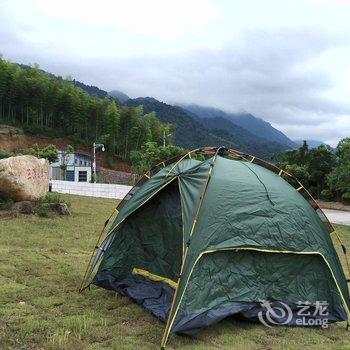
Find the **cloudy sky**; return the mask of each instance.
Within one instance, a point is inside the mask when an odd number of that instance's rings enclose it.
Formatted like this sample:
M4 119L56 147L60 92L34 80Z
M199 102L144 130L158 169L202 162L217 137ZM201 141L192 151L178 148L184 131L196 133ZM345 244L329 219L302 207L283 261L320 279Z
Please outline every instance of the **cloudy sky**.
M340 138L350 135L350 0L247 0L243 1L217 0L123 0L59 0L0 0L0 51L6 59L26 64L38 63L41 68L56 74L73 77L106 90L119 89L132 97L151 96L166 102L193 103L221 108L227 111L248 111L270 122L293 139L319 139L335 145Z

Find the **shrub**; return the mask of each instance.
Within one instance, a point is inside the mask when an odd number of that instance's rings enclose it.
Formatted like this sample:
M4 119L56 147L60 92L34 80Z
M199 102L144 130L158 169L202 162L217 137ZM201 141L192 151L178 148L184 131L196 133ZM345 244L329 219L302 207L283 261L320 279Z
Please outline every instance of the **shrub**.
M345 202L350 203L350 192L347 192L342 195L342 200Z
M56 162L58 159L58 152L57 147L51 144L44 148L40 149L37 144L34 144L33 146L27 149L23 149L18 152L15 153L19 154L30 155L34 156L38 158L44 158L49 160L49 162Z
M41 206L38 206L37 211L37 215L40 217L45 218L49 218L51 216L49 211L48 209Z
M92 173L90 183L97 183L98 181L97 177L95 173Z
M0 150L0 159L7 158L15 155L14 154L14 153L3 150Z
M5 199L0 197L0 210L6 210L11 208L13 204L13 201L11 200Z
M70 201L64 200L59 193L55 192L48 192L44 197L39 200L40 205L41 204L46 203L66 203L69 208L71 207L71 205Z
M321 198L327 201L329 201L333 199L333 195L331 191L328 189L323 189L320 194Z
M48 192L44 197L40 199L40 203L61 203L64 201L61 198L59 193L55 192Z

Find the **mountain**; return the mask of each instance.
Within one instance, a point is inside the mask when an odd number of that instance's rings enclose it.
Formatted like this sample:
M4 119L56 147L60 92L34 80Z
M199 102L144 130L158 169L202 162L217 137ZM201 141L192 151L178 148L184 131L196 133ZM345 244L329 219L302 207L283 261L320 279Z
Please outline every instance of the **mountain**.
M40 111L37 102L38 98L46 102L47 96L43 93L44 89L38 89L38 96L30 97L30 105L22 92L21 98L13 111L10 103L3 115L12 114L16 117L15 121L23 124L26 119L26 128L32 133L41 135L46 127L45 133L51 132L51 135L70 136L74 129L74 137L79 139L79 142L89 142L96 139L96 128L89 128L88 121L90 117L90 103L85 101L91 101L93 108L103 111L102 116L97 113L92 113L91 117L97 119L97 115L104 123L108 118L103 114L108 109L104 108L112 101L105 101L104 98L111 100L116 97L112 97L109 93L95 86L85 84L71 78L63 78L43 71L36 67L17 65L8 62L3 64L0 68L5 69L6 65L13 66L14 71L18 69L26 76L35 77L34 83L43 85L50 77L50 84L55 87L54 92L65 99L59 99L59 109L48 102L42 103ZM131 99L125 94L116 90L110 93L123 101L127 99L124 103L120 103L121 107L143 105L144 113L155 112L159 120L164 123L170 123L175 126L174 141L176 145L191 149L207 146L224 146L240 150L244 152L257 155L263 158L270 158L273 153L279 153L287 149L286 145L262 138L246 130L228 119L221 116L224 112L216 110L219 116L209 114L211 118L201 118L195 113L176 106L164 103L150 97ZM73 91L77 92L73 103L66 103ZM33 115L37 114L37 118L32 118L28 113L28 109L33 109ZM90 95L81 94L80 88ZM108 126L100 129L108 131ZM12 87L4 90L11 92ZM20 91L20 85L15 87ZM204 112L214 111L208 109ZM71 84L76 85L71 89ZM126 134L129 130L123 130ZM65 90L66 85L70 88ZM88 95L97 96L92 98ZM10 77L14 79L14 75Z
M296 144L280 131L276 129L269 123L260 118L258 118L249 113L227 113L221 110L215 108L198 106L199 105L191 104L189 105L179 105L184 109L196 115L200 118L217 118L217 117L229 120L233 123L245 129L258 137L263 138L269 141L273 141L281 144L290 148L295 148Z
M174 124L176 126L174 138L174 143L179 146L189 149L210 145L216 146L224 144L229 141L231 148L238 145L212 133L201 124L193 119L184 111L179 107L166 104L150 97L143 98L129 99L125 104L129 106L135 106L143 105L143 109L144 113L156 112L157 117L161 122Z
M196 119L208 129L212 131L224 131L229 134L229 139L231 139L238 143L241 149L248 153L254 154L254 155L278 153L285 150L289 148L287 145L282 145L281 143L273 141L269 141L264 138L262 138L251 133L245 129L235 124L229 120L222 117L215 117L211 118L204 118Z
M306 140L309 147L310 148L316 148L321 145L325 145L325 143L321 141L317 140L312 140L312 139L310 140ZM298 146L302 146L304 141L305 140L294 140L294 141Z
M124 93L118 90L113 90L109 92L109 95L116 98L122 103L123 103L130 99L130 97Z
M287 147L275 142L271 142L262 138L257 137L243 128L234 124L224 118L202 120L192 113L187 111L180 107L167 104L150 97L130 99L124 104L131 106L143 105L144 113L156 112L157 116L161 122L174 124L176 126L174 140L176 145L189 149L206 146L217 146L222 145L233 148L265 158L269 158L272 153L280 152L286 149ZM215 124L220 123L220 128Z

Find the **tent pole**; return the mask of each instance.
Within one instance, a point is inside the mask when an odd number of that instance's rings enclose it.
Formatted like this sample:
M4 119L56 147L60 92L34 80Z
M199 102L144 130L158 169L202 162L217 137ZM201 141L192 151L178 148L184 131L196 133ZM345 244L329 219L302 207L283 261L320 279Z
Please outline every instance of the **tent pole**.
M187 245L182 262L180 270L180 274L177 283L177 285L172 302L167 322L162 339L161 344L161 349L165 349L166 344L169 336L170 330L177 313L178 307L175 311L173 317L172 315L176 299L177 299L178 291L180 284L182 275L186 260L187 260L187 256L189 245ZM218 155L218 152L224 147L218 147L215 153L212 164L211 164L202 193L200 199L194 219L192 225L190 233L190 237L192 236L203 201L203 199L207 190L209 182L211 178L211 173ZM180 161L185 157L183 157L178 161ZM194 151L187 153L189 154Z
M347 255L347 252L345 246L342 241L337 231L334 228L334 231L333 231L335 234L337 238L337 239L341 246L344 254L347 267L348 273L349 278L350 276L350 267Z
M181 157L172 167L167 174L166 176L167 178L172 171L182 160L188 156L193 152L195 151L190 151L188 152Z
M178 291L184 266L185 261L187 256L188 247L186 247L186 248L182 262L181 266L180 271L179 277L177 281L177 285L175 290L172 302L169 313L167 322L163 335L161 342L161 349L165 349L166 344L168 339L169 334L168 329L169 331L171 317L173 310L176 298L177 298Z

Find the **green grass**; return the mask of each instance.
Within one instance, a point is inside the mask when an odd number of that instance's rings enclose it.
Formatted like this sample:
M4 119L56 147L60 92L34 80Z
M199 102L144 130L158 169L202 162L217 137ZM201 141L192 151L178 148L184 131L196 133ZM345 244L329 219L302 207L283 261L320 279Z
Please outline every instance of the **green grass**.
M22 216L13 219L0 222L0 349L95 349L158 349L164 328L164 324L127 298L102 289L93 287L81 294L77 293L87 260L102 225L107 217L116 205L116 201L112 200L72 196L62 196L71 203L72 216L46 218ZM350 332L345 332L345 323L333 324L327 329L288 328L284 327L267 328L262 325L236 321L229 319L204 329L194 337L171 335L168 349L301 349L350 349ZM350 227L337 226L347 246L350 246Z

